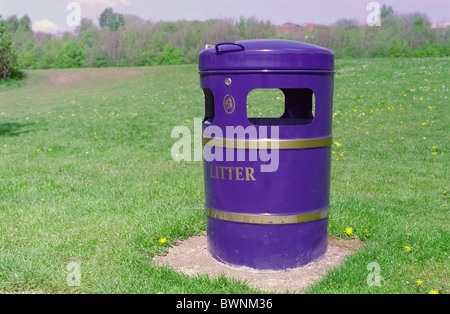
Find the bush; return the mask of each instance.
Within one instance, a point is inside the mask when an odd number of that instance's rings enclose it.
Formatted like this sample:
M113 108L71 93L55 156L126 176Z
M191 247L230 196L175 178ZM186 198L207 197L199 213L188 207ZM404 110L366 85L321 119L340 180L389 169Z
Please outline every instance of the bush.
M421 48L414 51L413 50L412 56L417 57L443 57L450 56L450 52L448 48L447 50L446 47L440 44L428 44Z
M4 21L0 21L0 79L6 79L10 78L15 79L22 79L25 75L19 68L17 60L17 56L11 37L7 32L6 27Z
M389 48L390 57L394 58L405 57L409 57L411 53L411 49L406 41L397 37L391 38L391 42Z
M168 44L164 49L163 53L158 56L157 59L157 64L160 65L179 65L183 63L182 55L180 50L179 49L175 49L173 45L172 44Z

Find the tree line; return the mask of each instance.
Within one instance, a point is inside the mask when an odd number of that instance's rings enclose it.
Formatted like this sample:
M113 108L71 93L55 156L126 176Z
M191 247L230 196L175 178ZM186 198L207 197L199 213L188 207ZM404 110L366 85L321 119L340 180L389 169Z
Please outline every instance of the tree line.
M303 37L306 41L332 49L338 58L403 57L441 57L450 56L450 27L433 29L430 20L426 15L421 13L405 14L396 13L392 7L384 5L381 10L381 27L373 27L365 25L361 26L355 20L342 19L338 21L331 27L321 26L299 33L293 35L290 39L299 40Z
M104 10L98 19L98 24L89 19L83 19L75 31L54 35L32 31L30 18L26 16L19 18L12 16L5 19L0 18L0 72L7 44L13 48L7 62L15 61L19 68L38 69L92 67L152 66L196 63L200 51L208 44L214 44L218 42L260 38L282 38L303 41L326 47L333 50L338 58L381 57L419 57L450 56L450 29L432 29L429 19L424 15L419 13L404 15L395 13L392 7L382 6L382 27L361 26L355 21L343 19L331 26L300 27L288 32L278 32L276 26L267 21L261 21L255 18L225 19L217 19L202 21L155 22L144 20L136 16L116 13L110 8Z

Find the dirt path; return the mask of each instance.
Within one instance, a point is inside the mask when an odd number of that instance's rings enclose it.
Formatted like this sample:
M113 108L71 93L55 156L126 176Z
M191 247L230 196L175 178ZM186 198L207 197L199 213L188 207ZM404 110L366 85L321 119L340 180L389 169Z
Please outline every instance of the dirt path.
M49 75L48 80L53 84L57 86L64 87L88 81L95 82L110 81L122 80L125 78L137 76L144 74L146 69L145 68L139 69L110 69L87 69L65 70L50 71L44 72Z

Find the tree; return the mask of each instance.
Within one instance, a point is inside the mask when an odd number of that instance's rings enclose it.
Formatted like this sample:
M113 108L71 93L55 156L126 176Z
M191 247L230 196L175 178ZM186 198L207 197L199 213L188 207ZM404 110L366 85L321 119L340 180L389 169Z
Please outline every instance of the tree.
M84 62L85 57L85 53L84 48L82 45L77 43L73 40L70 40L66 41L63 47L63 53L61 62L60 67L63 68L78 68L82 66Z
M102 13L99 18L99 22L101 27L104 28L108 28L112 31L117 31L119 27L124 26L125 26L125 20L123 15L114 13L112 8L106 8Z
M394 10L392 6L389 6L383 5L381 9L381 17L382 19L386 19L394 16Z
M31 20L28 15L26 15L22 17L19 22L19 29L21 29L23 31L30 31L32 30L31 26L32 24Z
M6 21L6 27L8 31L12 33L16 32L19 28L19 21L16 15L13 16L9 17Z
M178 65L183 63L182 55L180 50L174 48L172 44L168 44L164 49L163 53L159 55L157 59L157 63L161 65Z
M0 20L0 79L13 78L21 78L25 75L19 69L16 52L11 37L7 31L5 23L3 20Z

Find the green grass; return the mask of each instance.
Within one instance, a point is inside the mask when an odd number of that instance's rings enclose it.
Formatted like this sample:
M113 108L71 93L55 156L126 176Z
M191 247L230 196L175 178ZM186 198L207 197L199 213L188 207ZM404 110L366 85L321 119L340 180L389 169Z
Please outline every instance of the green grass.
M174 163L170 151L175 140L169 137L174 126L186 125L193 129L193 118L205 114L196 66L188 66L123 69L29 71L27 83L0 85L0 291L16 292L77 293L255 293L246 284L221 278L213 280L206 277L190 278L166 268L155 267L151 261L153 256L165 253L170 245L205 231L204 196L202 163ZM332 176L330 234L343 238L345 228L352 227L367 245L307 292L315 293L426 293L431 290L449 293L449 199L448 146L450 86L448 82L450 59L377 59L337 62L334 127L335 140ZM82 275L81 287L69 287L66 281L68 273L66 266L72 262L80 262ZM381 287L369 287L366 282L369 272L366 265L374 261L380 265ZM54 78L73 77L72 83ZM165 246L157 242L162 237L168 238ZM417 287L416 280L423 280L423 286ZM403 249L407 245L412 248L409 253Z

